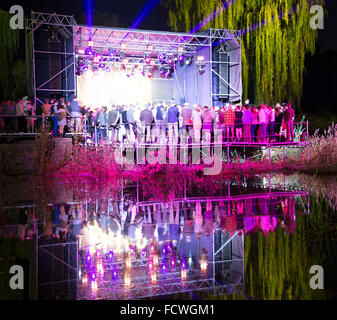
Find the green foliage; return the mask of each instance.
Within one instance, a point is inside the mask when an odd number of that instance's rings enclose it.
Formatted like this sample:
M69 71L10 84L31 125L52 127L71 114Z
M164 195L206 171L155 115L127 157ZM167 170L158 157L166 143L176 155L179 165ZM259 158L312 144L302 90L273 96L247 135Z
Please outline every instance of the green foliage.
M309 22L311 17L310 8L311 4L324 4L324 0L315 0L311 1L303 0L230 0L226 1L216 0L167 0L165 4L169 10L169 23L173 30L188 32L216 10L219 14L211 22L203 26L203 30L210 28L223 28L243 31L242 46L242 63L243 95L244 99L254 96L255 103L265 102L269 104L290 100L298 107L302 93L303 75L305 70L304 62L306 54L314 54L317 35L317 31L310 28Z

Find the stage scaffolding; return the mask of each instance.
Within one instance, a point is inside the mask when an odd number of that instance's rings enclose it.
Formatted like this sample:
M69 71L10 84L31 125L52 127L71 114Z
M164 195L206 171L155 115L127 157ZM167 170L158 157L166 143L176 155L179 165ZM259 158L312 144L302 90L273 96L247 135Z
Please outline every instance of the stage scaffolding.
M79 49L87 49L93 42L93 47L98 53L102 53L102 63L120 64L124 55L130 60L128 64L144 64L144 54L148 53L155 63L159 65L158 55L162 53L173 56L183 55L188 56L197 55L200 50L206 49L209 60L202 62L209 67L209 76L208 81L210 82L209 105L216 105L219 98L229 102L241 101L242 92L241 75L241 35L240 31L220 29L212 29L199 33L194 34L140 30L132 29L93 27L78 25L73 16L45 13L31 12L31 18L26 20L26 43L31 46L31 50L27 49L27 57L31 57L32 65L32 75L34 100L36 104L41 104L44 97L52 95L63 96L70 100L77 95L76 84L76 61L85 55ZM43 28L52 29L66 39L67 50L63 50L63 52L48 50L46 45L35 36ZM43 68L38 68L37 59L47 55L62 55L63 68L54 74L49 74L49 78L39 82L39 75ZM65 81L60 88L49 89L48 85L58 76L64 77ZM230 57L229 61L222 61L213 58L215 51L223 50L225 46L224 52ZM219 71L220 66L228 66L229 81ZM107 55L107 50L118 51L118 56ZM220 84L226 87L227 92L220 92L218 88ZM120 48L123 43L128 44L125 52ZM44 45L46 49L39 49ZM147 49L152 46L151 52ZM123 56L119 55L122 51Z

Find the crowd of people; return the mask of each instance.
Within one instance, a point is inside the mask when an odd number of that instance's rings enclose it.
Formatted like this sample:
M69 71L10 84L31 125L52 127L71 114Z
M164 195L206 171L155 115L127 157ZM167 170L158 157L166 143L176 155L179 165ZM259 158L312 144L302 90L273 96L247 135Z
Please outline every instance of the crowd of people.
M80 236L85 228L96 221L103 232L120 233L124 236L129 238L132 243L136 238L136 230L140 229L142 236L149 241L176 241L185 237L188 242L195 233L198 239L203 235L208 236L214 233L219 227L223 233L229 232L232 236L236 230L242 230L246 233L260 230L264 233L273 232L278 224L291 234L295 227L295 199L289 195L281 198L271 197L250 198L243 200L227 201L223 200L215 201L204 201L180 203L173 201L165 203L150 205L137 205L132 201L116 201L103 199L98 202L71 204L54 204L50 209L50 216L45 216L41 224L45 238L58 238L65 239L70 236L75 237ZM22 212L23 219L20 229L12 232L5 232L7 237L18 235L22 240L35 237L37 225L37 218L35 208L31 207L26 213Z
M46 99L44 103L36 108L30 100L4 101L0 104L0 132L33 132L41 125L49 121L52 135L56 137L64 137L66 132L77 133L87 133L95 143L112 143L133 142L169 144L211 142L215 141L215 133L222 133L222 141L252 143L266 143L278 141L294 141L294 123L295 113L290 102L281 106L278 102L275 106L268 106L264 103L259 106L250 105L247 99L244 104L233 104L227 103L221 107L195 105L191 108L188 102L182 105L161 103L149 104L143 107L138 105L116 105L94 109L81 106L77 98L67 102L63 96L59 99Z
M66 132L78 133L83 131L84 117L87 112L86 107L81 107L76 99L67 102L63 96L59 99L46 99L43 104L36 106L29 100L18 99L17 101L2 101L0 105L0 133L35 133L42 125L50 124L51 132L54 137L64 137Z
M265 143L279 141L294 141L294 110L290 103L283 105L278 104L274 107L263 104L259 107L251 106L248 101L242 105L234 105L227 103L221 108L195 105L192 107L187 103L180 105L160 103L149 104L144 107L134 106L118 106L104 107L89 112L87 124L88 132L92 137L96 137L95 142L105 142L110 143L127 141L132 143L136 141L146 143L175 144L193 142L197 143L214 141L215 132L220 132L223 137L222 141L253 143Z

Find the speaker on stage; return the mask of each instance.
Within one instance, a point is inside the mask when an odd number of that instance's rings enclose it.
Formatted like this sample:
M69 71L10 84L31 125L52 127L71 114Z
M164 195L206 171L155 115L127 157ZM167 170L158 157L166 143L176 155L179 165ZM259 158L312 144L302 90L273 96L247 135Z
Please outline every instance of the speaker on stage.
M57 33L53 32L48 40L49 58L49 77L52 78L53 76L54 78L50 81L50 89L60 90L62 87L61 78L61 74L59 74L61 71L62 66L61 47L61 43L57 36ZM57 74L58 74L56 77L54 77Z

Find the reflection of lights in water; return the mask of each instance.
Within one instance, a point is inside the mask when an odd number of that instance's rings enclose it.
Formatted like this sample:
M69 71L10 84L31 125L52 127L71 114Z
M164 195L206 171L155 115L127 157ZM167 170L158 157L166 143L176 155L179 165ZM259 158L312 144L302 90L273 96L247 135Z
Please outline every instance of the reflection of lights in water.
M128 256L125 261L125 265L127 269L131 269L131 267L132 265L130 256Z
M146 256L146 249L143 249L141 254L143 258Z
M122 254L124 252L128 252L131 244L130 238L129 240L127 236L122 235L119 230L116 234L111 231L106 232L104 229L104 232L95 220L93 225L89 224L83 228L79 239L81 247L89 246L89 256L92 255L102 256L103 253L109 252L109 257L111 260L114 253L117 256ZM136 238L136 242L135 244L138 250L143 250L146 246L148 240L142 236L141 230L137 229ZM96 244L100 244L97 247ZM135 252L135 248L133 247L133 248ZM88 263L91 258L89 258ZM154 245L153 248L154 251Z
M91 257L89 253L88 253L86 257L86 262L89 263L90 263L91 259Z
M172 257L171 264L172 268L176 267L175 266L175 262L173 258Z
M164 256L166 254L166 250L164 246L163 247L162 252Z
M202 273L206 273L207 269L207 265L208 265L206 258L203 257L200 262L200 268Z
M100 257L101 253L100 249L97 249L96 252L96 256L99 257Z
M184 281L187 279L187 273L185 269L182 269L181 272L181 280Z
M150 270L154 269L153 268L153 264L152 261L149 261L148 268Z
M102 277L104 273L102 263L101 262L97 262L96 268L97 266L97 271Z
M117 279L118 275L118 273L116 269L114 269L113 274L113 278L114 280Z
M193 262L193 261L192 257L189 257L188 259L188 263L189 267L191 267Z
M82 284L85 285L89 282L88 281L87 276L83 276L82 279Z
M125 287L130 287L131 283L131 279L129 274L127 273L125 273L124 278L124 283Z
M79 279L81 279L82 273L80 268L78 273Z
M150 247L150 253L153 254L154 252L154 244L152 243Z
M161 270L162 268L162 272L165 272L166 270L166 266L167 265L163 264Z
M157 274L156 273L152 273L151 276L151 282L154 284L158 283L157 282Z
M97 283L98 282L94 281L91 283L91 287L92 291L96 292L97 290Z
M155 266L157 266L159 262L158 255L154 255L153 258L153 262Z
M182 269L186 269L186 266L184 258L181 263L181 265Z

